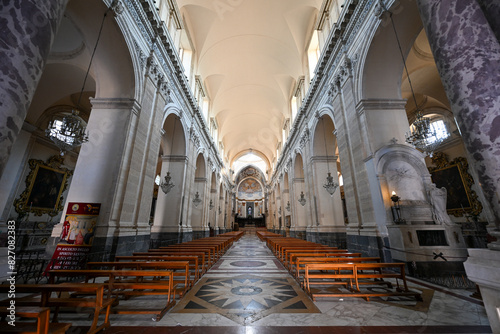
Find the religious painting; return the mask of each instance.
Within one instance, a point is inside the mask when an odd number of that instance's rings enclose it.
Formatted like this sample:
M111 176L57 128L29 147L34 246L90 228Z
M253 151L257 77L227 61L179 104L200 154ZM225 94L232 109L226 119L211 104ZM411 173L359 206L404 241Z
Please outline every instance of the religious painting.
M443 153L438 152L434 154L433 161L437 166L429 169L433 183L435 183L437 188L445 187L447 191L447 198L446 203L447 213L458 217L468 213L479 214L482 210L482 206L478 199L476 194L471 188L473 181L472 176L467 172L468 164L465 158L459 157L448 163Z
M238 198L243 199L259 199L263 197L263 194L262 187L258 181L256 179L252 178L247 178L241 182L238 188Z
M31 170L26 180L26 189L14 203L15 208L17 213L33 213L38 216L40 216L45 213L54 216L63 209L62 195L68 184L68 178L72 175L72 171L61 167L62 159L57 156L53 156L46 163L40 160L30 159L29 164Z
M470 209L471 205L469 200L468 195L463 182L458 165L454 165L443 169L433 171L431 175L433 183L435 183L437 188L445 187L447 190L447 210L462 209Z

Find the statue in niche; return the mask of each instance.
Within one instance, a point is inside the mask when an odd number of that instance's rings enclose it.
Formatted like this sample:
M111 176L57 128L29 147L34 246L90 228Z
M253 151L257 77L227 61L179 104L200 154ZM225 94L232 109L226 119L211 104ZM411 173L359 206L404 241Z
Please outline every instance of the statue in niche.
M252 208L250 205L248 208L248 218L251 218L252 216Z
M451 219L447 213L446 207L447 199L447 191L445 187L437 188L436 184L432 183L430 189L428 190L428 194L432 207L432 214L434 221L438 224L452 225L453 223Z

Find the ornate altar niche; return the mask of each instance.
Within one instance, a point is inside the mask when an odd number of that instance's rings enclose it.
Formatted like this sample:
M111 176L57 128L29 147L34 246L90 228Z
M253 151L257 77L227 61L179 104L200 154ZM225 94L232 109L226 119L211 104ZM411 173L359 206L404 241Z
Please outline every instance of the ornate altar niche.
M238 183L236 194L237 204L237 214L236 219L240 227L251 226L265 226L264 207L265 195L260 173L256 168L248 167L239 174L237 179Z

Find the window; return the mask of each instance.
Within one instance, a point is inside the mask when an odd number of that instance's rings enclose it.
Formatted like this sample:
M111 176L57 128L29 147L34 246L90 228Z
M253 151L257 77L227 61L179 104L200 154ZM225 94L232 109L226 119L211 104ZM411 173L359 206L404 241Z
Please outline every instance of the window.
M319 39L317 30L315 30L312 36L309 47L308 52L309 71L310 79L312 80L314 76L314 72L320 56Z
M249 165L252 165L256 167L267 177L267 175L263 172L267 170L267 165L265 161L260 157L253 153L247 153L236 160L233 164L233 168L235 175L237 175L239 171Z
M435 131L435 136L428 137L428 142L432 143L438 140L439 139L445 139L450 136L450 135L445 125L443 120L438 120L433 122L432 123L431 121L430 126L433 131Z

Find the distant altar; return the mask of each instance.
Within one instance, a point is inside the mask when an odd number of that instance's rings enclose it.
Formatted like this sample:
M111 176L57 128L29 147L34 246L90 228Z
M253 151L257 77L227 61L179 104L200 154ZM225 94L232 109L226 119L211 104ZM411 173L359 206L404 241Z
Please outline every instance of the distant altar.
M254 227L252 226L259 227L264 227L266 226L265 219L265 214L260 217L247 217L249 218L240 217L237 213L235 217L235 222L238 223L239 227Z

